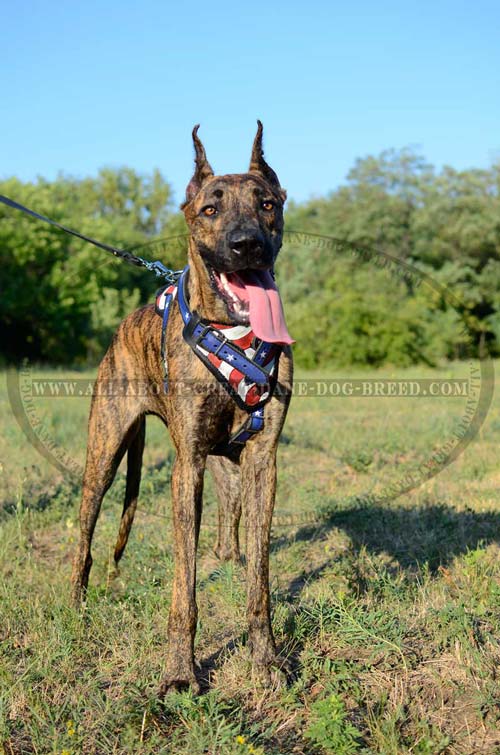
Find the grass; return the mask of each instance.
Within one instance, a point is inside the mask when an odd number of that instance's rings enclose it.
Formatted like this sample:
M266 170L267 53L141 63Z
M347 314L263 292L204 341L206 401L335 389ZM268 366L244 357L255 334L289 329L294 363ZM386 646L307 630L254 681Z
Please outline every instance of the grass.
M1 393L0 546L0 753L143 753L235 755L402 753L422 755L500 753L498 668L500 661L500 499L498 395L477 438L453 464L417 488L393 500L383 494L422 468L434 449L446 441L464 411L465 398L294 398L280 448L279 484L271 558L272 619L284 671L276 671L271 690L262 689L252 677L245 632L245 577L243 567L219 563L213 554L217 513L213 487L208 477L199 554L197 655L205 693L199 698L180 693L161 703L155 695L163 670L172 568L169 479L173 455L169 439L159 422L149 421L140 509L119 575L110 566L125 483L121 471L104 504L95 537L94 562L87 608L81 617L70 608L68 582L76 536L79 489L77 477L59 472L28 443L12 413L5 390ZM76 470L84 463L87 398L36 399L37 433L67 454ZM410 379L464 375L464 364L440 370L394 370L394 377ZM91 377L90 373L38 370L38 377ZM390 377L388 372L352 374L348 377Z

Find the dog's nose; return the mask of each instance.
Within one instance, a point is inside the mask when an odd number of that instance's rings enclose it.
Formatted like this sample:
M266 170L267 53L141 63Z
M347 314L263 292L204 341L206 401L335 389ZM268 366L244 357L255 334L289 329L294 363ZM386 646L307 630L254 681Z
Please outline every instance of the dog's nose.
M262 251L264 244L264 240L261 234L256 232L241 230L243 231L233 231L228 237L228 243L231 250L238 255L249 257L251 255Z

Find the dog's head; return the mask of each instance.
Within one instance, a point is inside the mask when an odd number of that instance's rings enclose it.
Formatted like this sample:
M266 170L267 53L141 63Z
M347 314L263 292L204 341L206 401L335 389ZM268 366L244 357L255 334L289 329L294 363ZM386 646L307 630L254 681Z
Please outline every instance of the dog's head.
M274 264L282 243L283 229L283 208L287 193L281 188L277 175L264 160L262 144L263 126L259 120L253 147L248 173L215 176L206 156L204 148L197 134L198 126L192 131L195 150L195 171L186 191L186 199L182 206L190 231L196 255L202 262L213 292L224 306L226 314L231 322L246 324L260 319L256 329L276 337L266 340L279 340L278 336L285 338L283 330L272 326L272 318L278 319L276 299L279 298L273 279ZM270 306L269 327L264 324L265 313L256 314L259 302L259 308Z

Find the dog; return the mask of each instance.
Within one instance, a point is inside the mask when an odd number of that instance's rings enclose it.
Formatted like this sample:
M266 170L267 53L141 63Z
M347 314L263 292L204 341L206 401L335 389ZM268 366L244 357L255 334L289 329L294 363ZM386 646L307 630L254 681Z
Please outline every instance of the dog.
M151 304L136 310L121 323L99 367L89 418L89 433L80 512L80 539L73 563L72 595L75 605L80 605L87 587L92 563L91 542L103 497L113 481L119 463L127 452L126 492L115 555L117 565L125 548L137 505L147 415L157 415L169 429L175 450L172 478L174 569L171 607L169 612L166 669L159 694L187 689L199 692L194 663L194 641L197 622L196 583L196 553L201 519L204 470L208 467L215 480L220 505L216 553L220 559L240 559L238 529L242 508L245 513L248 641L254 670L265 683L269 678L276 651L271 625L269 585L269 542L276 487L276 452L291 396L293 368L289 336L281 314L278 292L271 278L283 238L283 208L286 196L273 169L265 162L262 145L262 125L259 120L248 173L215 176L195 127L192 134L195 151L195 172L187 187L185 202L181 205L189 230L187 295L190 308L206 321L227 326L251 326L259 338L279 344L278 387L265 406L264 426L234 453L227 444L232 435L249 416L227 391L215 390L219 383L183 337L183 320L179 306L172 305L164 342L164 355L168 369L169 388L140 395L121 395L116 391L107 391L105 386L141 382L162 386L162 321ZM186 379L208 388L187 398L171 388Z

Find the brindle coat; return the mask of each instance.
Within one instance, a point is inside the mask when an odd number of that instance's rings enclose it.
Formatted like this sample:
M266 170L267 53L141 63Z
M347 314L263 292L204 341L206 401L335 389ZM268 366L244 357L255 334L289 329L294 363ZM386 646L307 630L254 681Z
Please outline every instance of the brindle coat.
M112 482L123 455L128 452L125 500L115 555L117 563L125 547L137 505L147 413L158 416L169 428L176 453L172 477L172 496L175 570L168 626L167 664L160 693L189 686L198 689L194 668L194 638L197 621L196 588L196 553L202 508L203 475L207 464L214 477L220 502L216 554L222 559L239 558L238 527L243 503L246 528L247 611L249 639L254 667L264 679L268 678L269 668L276 654L270 619L269 576L269 541L276 486L276 450L291 395L292 363L290 347L284 347L279 366L279 389L265 408L265 428L245 444L239 459L210 455L214 446L225 441L248 417L223 390L212 390L187 398L175 390L137 395L106 395L105 386L141 382L162 385L160 346L161 321L150 304L134 312L122 322L100 366L89 419L89 438L80 512L80 541L73 565L72 592L75 603L79 604L87 587L91 565L91 542L102 500ZM195 128L193 134L197 164L182 207L190 230L188 259L190 266L189 291L190 307L209 321L231 324L240 320L228 307L211 279L210 270L229 272L245 268L272 269L282 242L284 193L276 176L262 156L262 126L259 121L248 174L214 176ZM170 386L188 377L210 387L216 380L181 337L183 324L177 305L170 314L166 346Z

